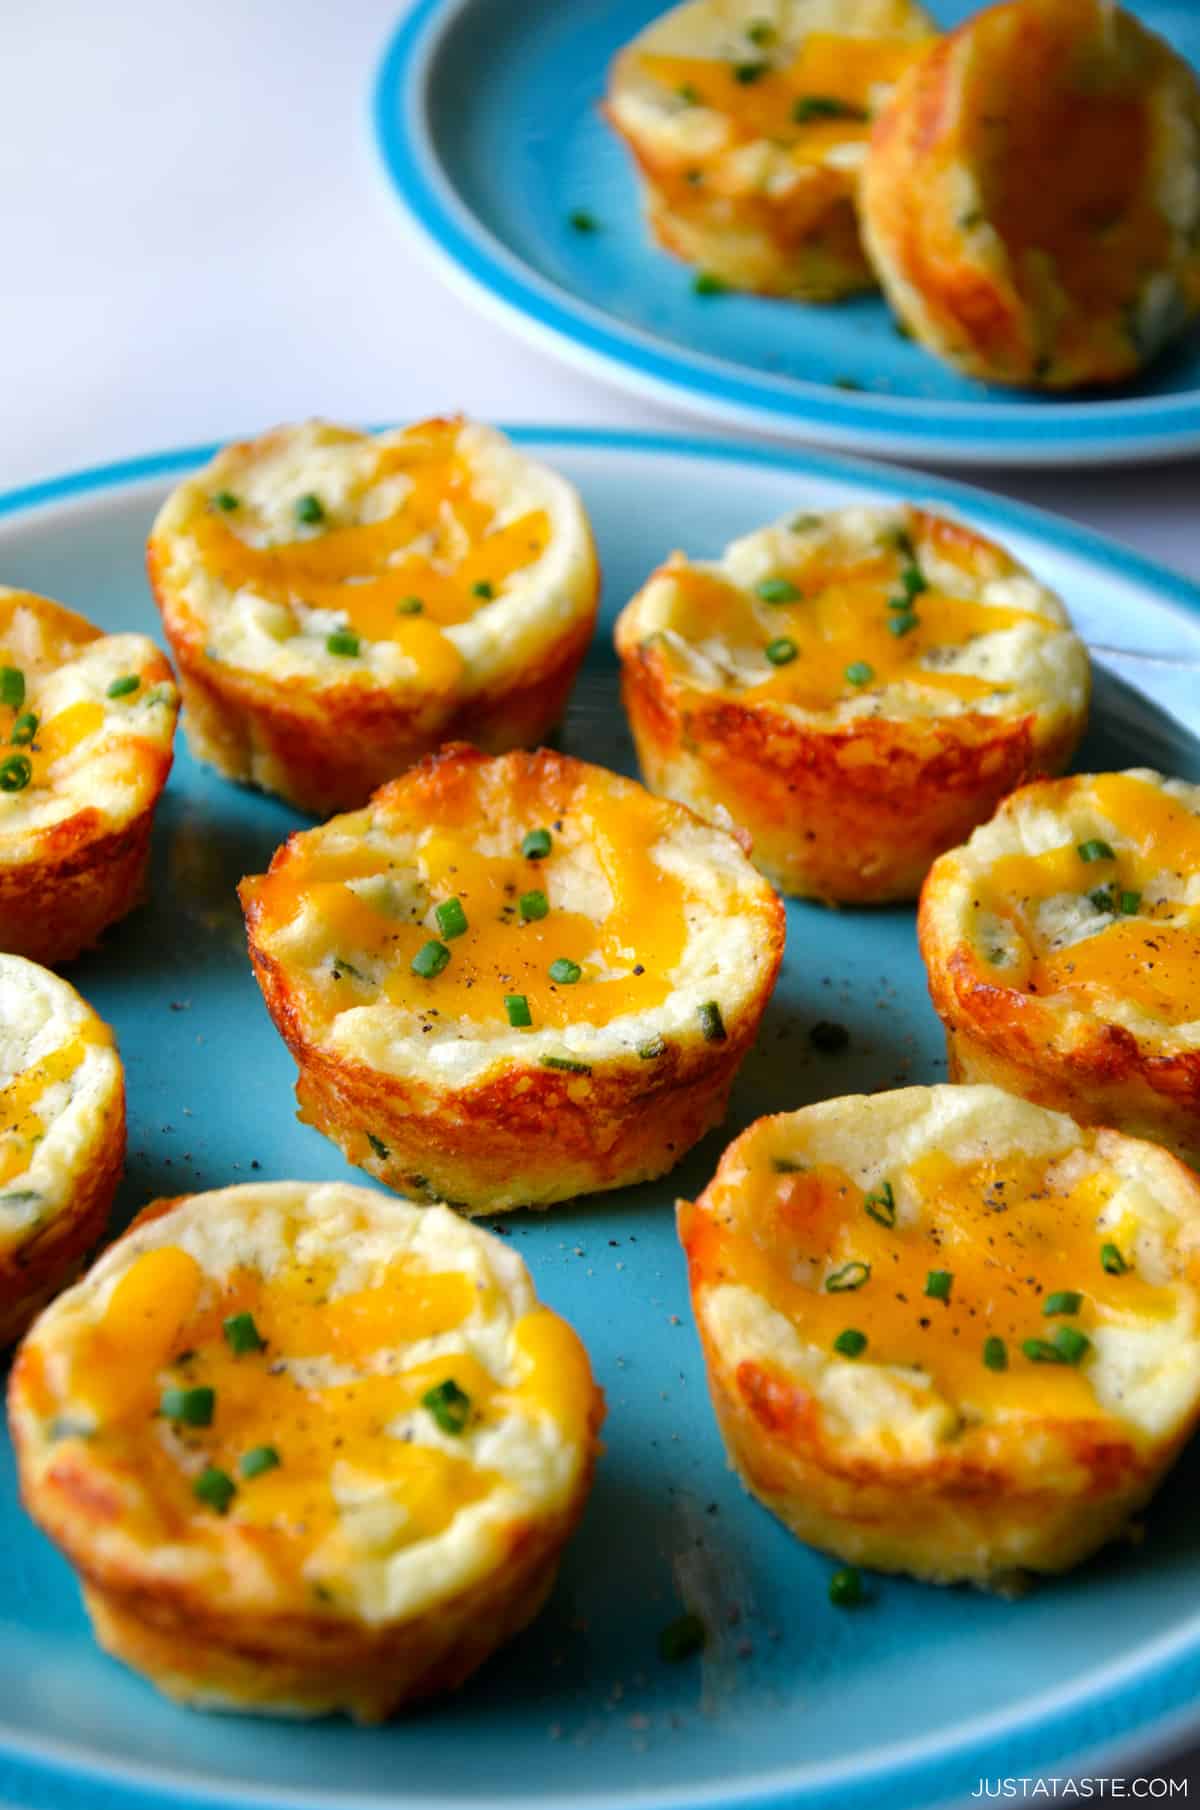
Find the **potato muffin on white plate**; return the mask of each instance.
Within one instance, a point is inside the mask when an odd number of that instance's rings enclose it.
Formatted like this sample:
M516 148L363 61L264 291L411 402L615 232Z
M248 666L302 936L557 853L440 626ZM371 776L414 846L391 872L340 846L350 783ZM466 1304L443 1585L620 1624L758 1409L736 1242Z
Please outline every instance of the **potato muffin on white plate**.
M642 177L649 224L658 242L700 268L702 288L729 287L814 301L829 300L876 284L858 233L856 193L872 118L896 80L933 34L930 18L913 0L687 0L652 23L615 61L605 114L635 156Z
M994 383L1054 389L1116 383L1133 375L1200 311L1200 82L1192 69L1133 15L1107 0L1006 0L968 19L904 75L874 128L861 182L862 233L888 300L916 340L967 375Z
M945 1027L951 1079L995 1083L1086 1122L1112 1125L1162 1144L1200 1168L1200 787L1140 769L1032 784L1007 799L993 820L933 866L921 897L919 936L933 1003Z
M79 1283L43 1314L22 1345L9 1386L9 1414L25 1507L77 1570L98 1641L170 1695L195 1707L307 1716L342 1711L373 1722L420 1698L454 1689L542 1607L589 1490L603 1407L584 1349L567 1323L539 1304L525 1264L509 1247L440 1206L424 1210L358 1186L288 1182L242 1186L152 1204Z
M0 948L53 966L71 960L140 902L144 892L154 812L171 767L178 699L168 662L151 641L139 634L105 635L81 616L40 595L0 586Z
M188 739L197 755L233 779L248 781L318 815L362 806L373 789L452 737L462 736L493 752L537 744L557 724L593 630L600 581L588 519L574 487L487 426L448 418L371 436L314 420L229 447L172 493L155 521L148 547L149 576L181 671Z
M694 562L677 553L649 579L618 619L616 634L625 703L646 784L714 822L736 824L751 835L753 861L783 892L833 901L868 903L914 898L932 859L989 816L1006 792L1037 773L1062 771L1084 730L1090 691L1089 660L1060 600L1003 549L962 524L915 507L860 506L798 515L734 541L718 562Z
M66 981L22 957L0 954L0 1348L11 1344L50 1297L74 1276L88 1251L101 1237L122 1171L126 1131L123 1069L109 1028Z
M1200 1179L1163 1149L1106 1129L1092 1130L991 1087L941 1086L838 1099L757 1121L730 1146L697 1204L679 1203L679 1224L715 1410L731 1460L749 1489L799 1537L848 1561L936 1582L1015 1588L1024 1574L1063 1571L1120 1534L1147 1501L1200 1419Z
M455 745L379 791L365 809L289 838L263 875L241 885L252 959L271 1015L297 1060L299 1113L386 1185L417 1197L444 1198L472 1213L550 1203L663 1175L722 1116L736 1070L756 1033L783 955L784 909L730 836L608 771L547 750L493 757Z

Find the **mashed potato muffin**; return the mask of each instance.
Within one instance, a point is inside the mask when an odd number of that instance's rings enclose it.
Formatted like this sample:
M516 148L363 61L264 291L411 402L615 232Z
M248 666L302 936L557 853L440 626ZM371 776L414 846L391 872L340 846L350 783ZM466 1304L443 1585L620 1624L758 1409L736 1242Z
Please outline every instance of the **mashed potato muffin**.
M313 421L230 447L173 492L156 520L147 551L151 581L180 667L189 740L197 755L231 778L251 782L319 815L363 805L371 791L452 736L463 736L494 752L538 742L556 725L592 633L600 583L590 529L578 495L564 479L526 457L493 429L454 418L372 436Z
M606 113L635 156L643 181L649 224L660 244L700 267L706 278L741 289L811 300L829 300L876 283L859 238L855 195L872 116L933 30L927 15L913 0L690 0L662 16L626 48L612 69Z
M0 954L0 1348L11 1344L50 1297L72 1277L104 1228L121 1172L125 1149L124 1077L111 1032L73 988L56 975L20 957Z
M647 785L718 823L734 822L751 834L755 864L783 891L832 901L875 902L914 897L932 859L988 816L1008 790L1036 773L1062 770L1083 732L1089 695L1088 659L1060 601L1003 550L964 526L915 508L858 506L825 514L803 514L733 542L719 562L691 562L678 553L651 578L618 619L616 634L626 707Z
M918 928L933 1001L946 1029L951 1078L990 1082L1089 1123L1109 1124L1159 1142L1200 1168L1200 788L1144 769L1033 784L1007 799L994 819L932 867L922 897Z
M1107 0L1008 0L969 19L904 76L873 131L861 187L864 238L889 301L917 340L969 376L996 383L1056 389L1117 382L1134 374L1200 310L1200 86L1195 73L1139 21Z
M0 948L56 966L95 943L102 931L129 912L143 897L154 811L170 770L178 701L169 664L150 640L138 634L105 635L80 616L41 596L0 586Z
M936 1582L1011 1587L1023 1573L1063 1571L1120 1533L1149 1498L1200 1418L1200 1180L1162 1149L1108 1130L1091 1130L990 1087L941 1087L839 1099L758 1121L731 1145L698 1203L680 1203L679 1222L714 1404L731 1459L749 1489L801 1538L851 1561Z
M360 1187L291 1183L244 1186L156 1203L37 1324L19 1352L8 1405L25 1507L78 1571L98 1641L170 1695L196 1707L304 1715L341 1711L375 1721L416 1699L457 1688L485 1658L538 1614L588 1493L603 1407L582 1346L564 1321L538 1303L526 1266L510 1248L440 1206L425 1211Z
M731 837L605 770L547 751L493 758L457 745L380 790L366 809L288 839L265 876L242 881L250 950L269 1010L298 1063L300 1113L385 1184L418 1197L445 1198L473 1213L556 1201L661 1175L722 1116L733 1077L758 1028L783 954L784 910Z

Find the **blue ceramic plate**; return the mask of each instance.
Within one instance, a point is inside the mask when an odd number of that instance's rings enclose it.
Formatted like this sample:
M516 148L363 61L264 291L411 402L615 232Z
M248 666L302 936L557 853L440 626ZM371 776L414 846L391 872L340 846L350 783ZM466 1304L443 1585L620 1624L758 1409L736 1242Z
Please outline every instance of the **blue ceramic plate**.
M1055 1771L1108 1743L1143 1746L1177 1730L1200 1691L1200 1454L1186 1459L1155 1505L1143 1547L1117 1551L1018 1604L880 1579L860 1612L835 1611L826 1600L831 1562L797 1543L738 1488L711 1420L671 1204L708 1180L724 1140L757 1115L831 1095L942 1076L942 1039L926 997L911 910L837 912L794 904L781 983L735 1091L730 1119L665 1182L507 1222L546 1299L580 1328L609 1399L606 1452L584 1525L541 1620L454 1700L384 1730L220 1719L175 1709L93 1646L70 1571L19 1512L6 1444L0 1459L0 1801L31 1810L195 1810L199 1804L474 1810L784 1805L805 1810L914 1810L972 1791L981 1777ZM130 1090L130 1158L119 1205L122 1221L151 1197L256 1178L364 1178L293 1115L293 1064L267 1018L246 958L234 881L263 867L297 815L197 768L182 745L156 828L152 900L71 971L76 984L118 1031ZM632 771L609 632L616 610L671 547L711 556L728 539L786 511L906 495L946 507L1001 537L1063 595L1091 640L1200 660L1200 591L1123 551L1047 517L945 483L831 461L600 433L522 430L517 437L579 484L593 519L606 576L604 621L566 721L567 748ZM109 629L158 630L141 567L145 531L167 486L202 457L198 450L109 468L0 497L0 579L53 594ZM1150 659L1139 663L1158 701L1102 670L1086 764L1146 762L1200 780L1200 745L1173 713L1195 705L1196 676ZM688 1604L713 1630L705 1656L674 1667L658 1660L655 1636ZM837 1059L814 1053L806 1030L820 1018L844 1021L853 1041Z
M690 268L654 247L642 223L629 156L596 110L612 55L667 4L657 0L415 0L387 50L374 91L375 126L385 165L410 217L444 274L471 299L544 348L636 392L732 425L844 448L936 462L1064 465L1163 458L1200 450L1200 332L1170 351L1142 380L1118 391L1055 401L988 387L958 376L896 332L882 298L869 295L822 307L744 296L696 297ZM1130 0L1132 9L1200 64L1200 8L1185 0ZM927 0L939 23L953 25L974 9L970 0ZM582 208L594 215L600 230L583 235L570 226L570 214Z

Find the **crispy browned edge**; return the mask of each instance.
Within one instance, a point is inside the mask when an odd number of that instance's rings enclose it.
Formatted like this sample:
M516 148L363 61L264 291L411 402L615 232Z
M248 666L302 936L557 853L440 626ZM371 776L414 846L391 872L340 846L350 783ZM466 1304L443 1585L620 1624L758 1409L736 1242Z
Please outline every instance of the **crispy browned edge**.
M724 1278L708 1274L693 1255L693 1233L711 1208L709 1196L741 1138L725 1152L715 1179L695 1203L678 1203L678 1233L688 1261L690 1292L716 1418L731 1460L747 1488L800 1538L845 1560L883 1571L901 1571L935 1583L971 1582L1002 1591L1019 1588L1025 1574L1061 1572L1118 1536L1153 1493L1193 1432L1200 1403L1174 1438L1142 1450L1116 1427L1107 1435L1092 1422L1048 1420L1040 1424L1054 1441L1037 1466L1015 1474L1000 1454L965 1453L951 1444L926 1461L850 1459L824 1430L819 1405L797 1380L770 1362L729 1365L711 1335L703 1308L704 1292ZM1191 1188L1200 1217L1200 1182L1179 1162L1179 1177Z
M105 1650L143 1674L167 1694L196 1707L306 1716L345 1713L364 1723L378 1722L428 1697L456 1690L498 1647L535 1619L553 1586L563 1548L582 1516L591 1487L604 1413L604 1393L594 1384L586 1452L574 1490L560 1512L513 1523L503 1557L485 1576L421 1613L373 1626L329 1608L302 1610L232 1610L184 1577L165 1579L136 1564L105 1563L95 1552L94 1532L120 1518L120 1500L108 1481L91 1473L85 1448L73 1448L38 1476L29 1460L38 1413L28 1398L31 1357L24 1346L14 1362L8 1389L8 1413L24 1508L77 1571L96 1637ZM185 1196L155 1201L140 1213L124 1236L187 1200Z
M728 1025L726 1041L673 1046L657 1060L613 1059L583 1075L512 1062L491 1078L457 1089L427 1079L391 1077L323 1048L312 1034L284 965L269 955L256 938L259 913L252 886L242 884L251 959L272 1018L297 1061L300 1116L330 1137L352 1161L397 1191L420 1198L446 1199L472 1213L519 1205L545 1206L593 1190L616 1188L663 1174L723 1115L735 1072L755 1037L782 958L785 929L784 907L773 896L762 903L762 942L772 959L755 1003ZM375 795L375 803L436 822L442 790L454 786L464 766L481 764L487 756L459 744L445 748ZM584 764L550 750L507 756L546 783L558 783ZM295 836L272 858L272 873L290 860Z
M1044 60L1065 54L1061 38L1071 16L1070 6L1002 0L955 28L901 78L872 130L858 198L866 248L891 308L922 345L966 374L990 382L1051 390L1117 383L1136 372L1147 356L1119 319L1089 362L1048 358L1042 318L1021 292L1007 263L981 253L979 239L958 226L953 187L941 178L962 130L963 105L958 82L978 31L992 29L1007 13L1014 91L1037 77ZM1160 40L1144 34L1158 49L1156 68L1172 56ZM1192 277L1191 314L1200 306L1200 278ZM994 37L987 56L994 69L998 53Z
M153 817L171 768L173 755L142 744L135 748L149 802L136 817L112 827L98 810L88 807L35 833L19 836L20 855L6 859L0 837L0 949L49 966L62 966L96 943L103 931L133 910L145 896ZM33 598L74 630L80 646L101 637L102 632L83 618L46 598ZM172 669L161 653L145 675L148 685L173 680Z
M583 616L544 645L538 657L510 681L484 687L468 696L439 699L392 692L361 675L327 681L255 674L208 658L204 626L168 582L169 555L152 534L146 548L149 579L180 673L185 732L196 755L233 780L255 784L318 816L359 808L379 785L403 772L446 741L469 740L492 754L536 744L550 734L563 716L576 674L591 642L600 598L600 572L590 526L586 535L593 596Z
M1067 1113L1082 1124L1111 1126L1162 1145L1185 1162L1200 1169L1200 1048L1155 1052L1124 1026L1054 1006L1053 1001L1012 988L982 969L966 937L941 907L943 890L952 884L958 872L957 850L949 852L932 867L922 890L918 914L918 940L933 1005L946 1032L951 1080L994 1083L1039 1105ZM1040 789L1052 794L1075 783L1068 779Z
M1014 720L972 712L941 719L906 722L877 717L829 727L799 722L768 704L748 704L688 687L676 677L657 638L639 639L626 611L618 621L615 639L621 666L623 699L645 781L654 792L683 799L706 816L720 805L751 837L753 862L784 893L843 903L883 903L914 899L933 860L989 818L1004 796L1033 777L1062 772L1077 746L1086 724L1086 708L1053 736L1039 735L1033 715ZM937 520L939 532L988 550L994 545L968 528L913 510L915 523Z
M627 146L643 179L647 222L657 242L668 251L734 287L764 295L824 302L878 286L861 242L856 202L839 173L813 166L806 179L784 197L752 192L733 197L714 193L709 186L688 182L688 159L664 153L651 140L625 129L610 102L603 102L600 114ZM637 48L629 45L613 60L608 93L613 94Z
M104 1232L123 1168L126 1145L126 1122L124 1076L120 1073L112 1108L106 1113L98 1144L88 1152L71 1195L52 1216L29 1237L0 1254L0 1349L12 1345L46 1304L72 1279Z

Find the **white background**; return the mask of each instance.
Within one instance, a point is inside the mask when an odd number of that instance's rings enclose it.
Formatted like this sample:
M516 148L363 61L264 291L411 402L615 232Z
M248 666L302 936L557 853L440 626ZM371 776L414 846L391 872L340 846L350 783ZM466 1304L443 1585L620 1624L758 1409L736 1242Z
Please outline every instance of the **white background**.
M420 263L375 160L368 127L368 89L401 0L0 0L0 488L154 449L227 437L312 413L363 423L459 409L493 419L668 427L688 424L563 369L473 314ZM1166 468L1064 474L980 474L976 481L1071 515L1200 578L1200 462Z

